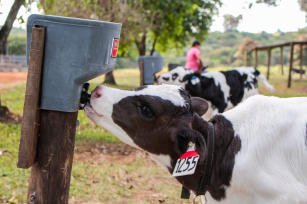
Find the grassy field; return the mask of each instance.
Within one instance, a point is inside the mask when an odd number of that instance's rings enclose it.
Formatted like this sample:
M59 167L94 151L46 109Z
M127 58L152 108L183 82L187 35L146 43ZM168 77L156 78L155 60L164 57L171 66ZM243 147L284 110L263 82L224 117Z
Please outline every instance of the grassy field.
M179 200L181 187L166 171L159 167L150 160L144 152L135 150L120 143L112 134L97 126L91 123L85 118L84 113L80 111L78 117L80 121L80 126L77 130L75 154L72 175L70 194L70 203L177 203L190 203L187 201ZM27 191L27 183L29 176L29 170L17 169L16 167L20 130L20 125L4 124L0 124L0 203L25 203ZM275 93L268 93L260 84L260 92L267 95L273 95L282 97L303 96L307 96L307 81L297 81L299 75L294 75L293 85L291 89L286 89L286 75L281 77L279 67L273 67L270 82L276 89ZM25 84L20 84L0 92L3 105L8 106L10 110L17 114L22 114L24 96L25 88ZM137 87L139 83L139 74L137 69L124 69L115 71L116 80L119 85L115 86L124 89L131 89ZM98 84L102 82L103 78L98 78L90 81L92 90ZM216 68L216 70L221 70L226 68ZM263 66L260 70L265 73Z

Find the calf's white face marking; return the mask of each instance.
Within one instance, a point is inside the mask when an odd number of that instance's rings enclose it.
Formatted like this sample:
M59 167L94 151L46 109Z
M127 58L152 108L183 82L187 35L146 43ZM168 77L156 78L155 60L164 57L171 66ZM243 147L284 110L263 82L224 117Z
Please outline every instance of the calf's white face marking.
M158 79L158 84L167 84L178 85L184 88L184 85L187 83L182 81L185 75L192 73L194 72L183 67L178 67L174 69L167 73L160 75Z

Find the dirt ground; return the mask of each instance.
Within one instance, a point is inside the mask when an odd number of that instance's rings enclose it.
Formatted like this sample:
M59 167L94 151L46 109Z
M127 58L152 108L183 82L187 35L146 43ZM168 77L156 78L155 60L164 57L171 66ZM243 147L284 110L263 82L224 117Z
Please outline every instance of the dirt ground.
M27 78L27 73L25 72L0 72L0 84L12 84L20 82L25 82Z
M119 164L124 166L136 162L140 159L144 160L144 162L149 169L151 166L156 165L149 157L149 156L146 152L131 147L125 144L119 143L107 143L103 144L89 143L79 143L76 147L74 157L75 162L81 161L89 163L94 163L98 166L112 164L110 165ZM132 173L128 173L122 169L121 173L125 180L116 177L117 174L111 175L111 179L128 189L133 189L140 185L146 180L149 183L154 183L158 186L163 184L166 181L171 184L176 188L180 189L180 185L173 179L167 175L163 177L157 175L152 177L145 176L141 176L137 174ZM163 192L158 191L150 186L143 187L143 188L132 195L129 198L133 200L133 203L171 203ZM91 204L95 203L100 204L100 202L88 201L87 202L83 200L71 198L69 203L76 204L81 204L87 203ZM124 199L118 202L110 201L103 202L107 204L112 203L127 203ZM178 203L187 203L183 200ZM164 174L163 170L160 171Z
M12 88L17 85L22 83L26 82L27 77L27 73L25 72L0 72L0 94L4 91L8 89Z
M20 83L25 82L27 79L27 72L0 72L0 85L6 85ZM133 73L114 73L115 78L116 77L127 76L134 76L137 74ZM104 76L100 76L101 78Z

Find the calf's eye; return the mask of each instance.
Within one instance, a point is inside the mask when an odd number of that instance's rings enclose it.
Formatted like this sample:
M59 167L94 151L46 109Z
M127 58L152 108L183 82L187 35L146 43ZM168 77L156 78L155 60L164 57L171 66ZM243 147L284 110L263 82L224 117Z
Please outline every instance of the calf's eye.
M176 79L178 76L177 72L176 74L175 72L172 76L172 80L176 80Z
M155 114L154 113L151 109L151 108L146 105L142 105L140 106L141 114L147 118L151 118L150 119L154 118Z

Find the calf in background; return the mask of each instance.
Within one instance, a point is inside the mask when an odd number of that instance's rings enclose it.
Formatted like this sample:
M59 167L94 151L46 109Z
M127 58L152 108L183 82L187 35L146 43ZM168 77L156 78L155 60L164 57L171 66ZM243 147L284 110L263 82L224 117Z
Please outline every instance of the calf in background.
M221 113L235 106L249 97L258 94L258 80L260 80L266 89L274 93L274 88L268 83L266 79L257 69L250 67L242 67L236 68L226 71L216 71L204 73L191 71L182 67L178 67L167 73L160 75L157 81L159 85L164 83L169 84L178 85L182 87L192 96L197 96L203 98L209 102L209 109L203 117L208 120L217 113Z

